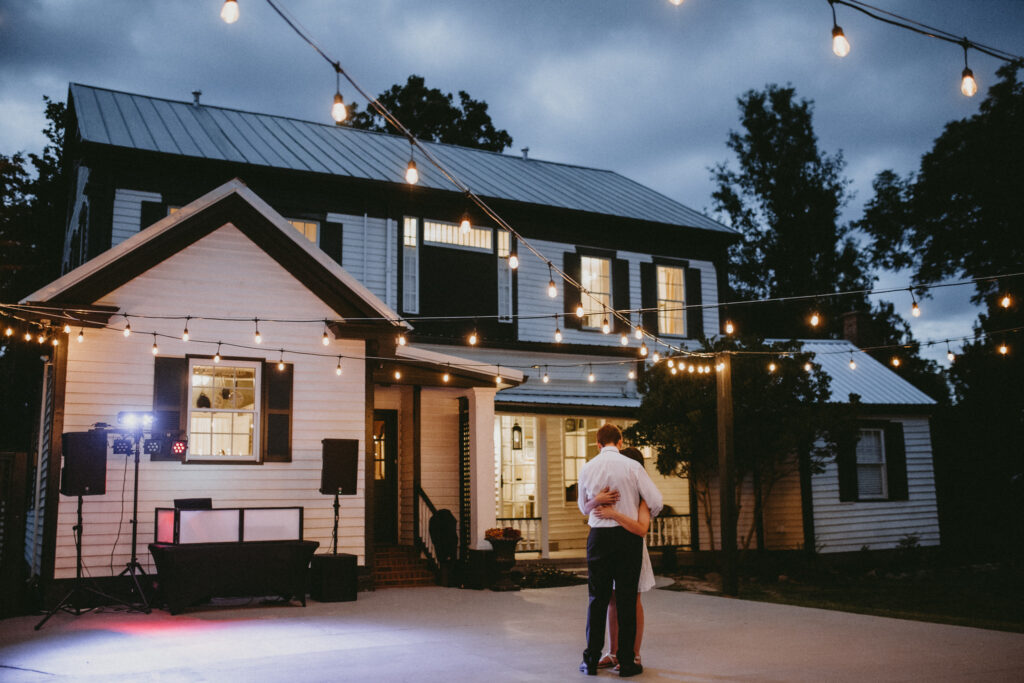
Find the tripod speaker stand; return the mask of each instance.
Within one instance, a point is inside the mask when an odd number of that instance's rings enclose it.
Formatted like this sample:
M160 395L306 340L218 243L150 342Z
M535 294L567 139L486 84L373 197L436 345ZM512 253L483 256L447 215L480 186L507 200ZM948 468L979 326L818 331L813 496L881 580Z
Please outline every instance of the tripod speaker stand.
M139 445L142 438L142 431L135 431L128 437L132 442L131 450L134 457L134 477L133 502L131 524L132 531L131 536L131 557L124 570L120 571L119 577L126 576L130 577L130 589L134 591L138 598L139 603L129 606L147 614L151 612L149 602L139 580L139 576L148 577L137 556L138 497L139 477L140 451Z

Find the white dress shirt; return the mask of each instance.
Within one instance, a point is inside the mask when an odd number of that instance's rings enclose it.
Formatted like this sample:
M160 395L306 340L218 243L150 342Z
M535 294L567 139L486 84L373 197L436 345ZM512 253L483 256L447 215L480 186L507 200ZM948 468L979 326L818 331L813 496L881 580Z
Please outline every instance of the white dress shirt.
M614 506L616 510L625 516L633 519L637 519L640 500L644 500L648 505L652 518L660 512L663 506L662 496L642 465L628 457L621 455L615 446L605 446L598 455L584 464L579 473L578 486L578 506L581 512L586 514L585 505L606 487L619 492L619 500ZM610 527L619 526L618 522L607 518L599 518L591 510L588 522L591 527Z

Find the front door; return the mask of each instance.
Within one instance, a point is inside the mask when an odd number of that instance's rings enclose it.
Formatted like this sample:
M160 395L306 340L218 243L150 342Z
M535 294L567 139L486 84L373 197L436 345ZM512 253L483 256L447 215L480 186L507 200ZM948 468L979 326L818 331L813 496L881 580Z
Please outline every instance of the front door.
M396 544L397 540L398 471L397 462L397 412L393 410L375 410L373 427L374 483L374 542L382 544Z

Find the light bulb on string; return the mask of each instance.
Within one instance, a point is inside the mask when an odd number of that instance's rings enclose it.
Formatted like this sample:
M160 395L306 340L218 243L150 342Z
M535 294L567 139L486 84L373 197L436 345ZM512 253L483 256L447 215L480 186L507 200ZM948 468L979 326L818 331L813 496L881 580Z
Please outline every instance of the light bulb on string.
M519 266L519 259L515 250L510 253L508 260L508 265L511 270L516 270Z
M670 372L673 376L678 374L678 371L676 367L672 366L671 368L670 366Z
M471 346L477 344L478 340L478 334L475 328L470 334L468 338L468 342Z
M912 306L911 313L913 317L920 317L921 311L915 296L911 287L907 289L911 293L912 299Z
M1009 353L1009 346L1004 342L999 345L997 349L999 354L1005 356Z
M237 0L225 0L220 13L220 16L225 23L232 24L238 20L239 16L239 8Z
M63 327L63 333L68 334L70 334L72 330L71 331L71 327L69 323L65 323Z
M660 360L660 355L658 351L654 351L654 352L652 356L652 362L657 364Z
M770 373L774 373L776 371L777 367L776 363L773 361L774 362L770 362L768 366L768 370Z
M32 336L32 332L27 330L24 335L24 340L27 341L31 341L33 337Z
M1004 308L1008 308L1011 306L1012 302L1011 296L1007 293L1002 296L1000 300L1000 306Z
M642 340L644 333L642 327L639 325L634 328L634 337L638 340Z
M588 382L592 383L595 382L596 378L593 371L592 365L591 363L589 367Z
M447 366L446 370L443 374L442 377L442 381L447 384L450 380L450 363L448 363Z
M10 337L14 334L14 330L12 326L8 324L5 328L5 329L4 333L6 337Z
M812 364L810 362L806 362L803 367L806 372L811 372L813 368Z
M123 336L126 338L131 335L131 327L130 322L127 315L125 315L125 326L123 330Z
M952 351L949 345L948 341L946 342L947 350L947 360L952 363L956 360L956 355Z
M213 358L214 363L219 363L221 360L220 350L221 348L221 343L219 342L218 341L217 350Z
M499 363L497 366L497 372L495 377L495 381L496 385L501 385L503 380L501 373L501 367Z
M603 318L601 330L603 334L609 334L611 330L610 322L607 316Z
M810 316L809 322L812 327L817 327L821 321L819 313L815 311Z
M673 358L668 358L667 363L668 367L672 368L675 367L675 363Z
M338 355L338 361L335 372L337 376L341 376L343 374L342 361L342 357Z
M553 277L552 267L549 263L549 281L547 289L547 293L548 297L553 299L557 297L557 287Z
M725 366L726 365L722 362L715 364L715 368L716 372L720 372L724 370Z
M396 369L393 375L395 380L399 380L403 377L401 371Z
M648 354L648 349L646 346L646 344L642 342L639 351L641 357L646 357Z
M254 341L257 345L262 343L262 336L258 328L258 318L254 318L255 329L254 336Z
M396 338L397 346L407 346L407 339L405 333L399 333Z
M893 367L899 367L901 364L901 359L897 356L893 356L890 361Z
M967 52L969 44L966 39L961 43L964 53L964 59L965 67L962 72L962 76L960 88L962 94L968 97L972 97L978 92L978 86L972 71L968 66L967 61Z
M696 368L695 367L695 366L691 364L687 367L687 371L692 374L693 373L694 373Z
M155 355L153 356L158 355L159 351L156 334L154 332L153 337L152 354Z
M575 309L575 313L578 318L583 318L585 314L585 310L583 306L582 302L579 302Z
M77 336L77 342L81 344L84 340L84 329L80 329L80 330Z
M281 349L280 352L279 361L277 365L277 369L282 372L285 368L285 364L283 358L283 349Z
M554 334L554 338L556 343L561 343L563 340L563 334L560 328L556 327Z
M59 342L59 338L55 336L51 340L51 345L55 347L59 346L60 340Z
M41 332L40 332L37 337L38 344L42 344L46 341L46 337L45 333Z
M852 352L850 354L849 366L851 370L855 370L857 366L855 360L854 360Z
M330 338L328 332L328 324L326 320L324 322L324 330L321 341L322 341L322 345L326 346L330 345Z
M731 320L727 320L724 327L726 334L732 335L735 330L735 326Z
M545 370L542 378L542 382L546 384L550 382L550 378L548 372L547 366L545 366Z
M468 212L464 212L462 217L460 221L460 232L465 235L469 233L471 229L471 225L470 218Z
M623 332L620 337L620 345L625 346L629 344L629 338L627 333Z
M850 46L849 42L845 36L843 30L838 25L834 5L832 0L828 0L830 5L833 17L832 42L832 49L835 55L841 58L847 56L850 51Z
M630 380L634 380L636 377L636 373L634 369L630 369L627 374L627 378Z
M336 124L341 124L347 117L347 110L345 106L343 98L340 92L340 67L335 66L336 72L336 93L333 99L333 103L331 109L331 116Z
M410 159L406 169L405 178L406 182L411 185L417 184L419 179L419 175L415 159L415 147L410 139Z
M183 330L182 337L182 342L188 342L190 338L190 334L188 328L188 321L190 320L190 316L187 316L185 325Z

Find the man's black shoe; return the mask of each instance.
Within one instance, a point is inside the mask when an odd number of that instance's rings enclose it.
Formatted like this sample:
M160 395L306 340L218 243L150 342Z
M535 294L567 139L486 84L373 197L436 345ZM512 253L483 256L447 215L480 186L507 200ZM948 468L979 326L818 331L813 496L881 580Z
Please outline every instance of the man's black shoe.
M626 663L620 662L619 671L619 677L629 677L637 675L643 672L643 666L634 662L630 663Z
M593 659L586 657L584 657L579 667L580 672L584 673L589 676L597 676L597 659Z

